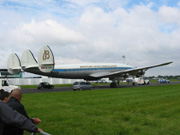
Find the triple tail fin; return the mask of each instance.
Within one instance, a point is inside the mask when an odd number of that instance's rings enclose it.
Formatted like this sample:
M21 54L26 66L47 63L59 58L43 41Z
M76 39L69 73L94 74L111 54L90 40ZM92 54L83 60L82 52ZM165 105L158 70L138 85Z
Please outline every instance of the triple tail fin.
M39 67L38 66L37 62L34 56L30 50L25 50L22 55L21 58L21 65L23 70L26 69L35 67Z
M16 53L12 53L8 58L8 63L7 68L8 66L8 72L11 74L16 74L20 72L21 72L21 63L19 59L19 58Z
M43 46L40 50L38 56L38 62L40 71L47 73L51 72L54 68L55 63L54 58L54 56L49 46L45 45L47 46Z
M19 57L14 53L9 56L8 61L8 72L12 74L16 74L22 71L21 70L21 69L25 71L27 70L25 69L29 69L30 72L31 68L39 68L40 71L46 73L47 73L51 72L54 68L55 63L54 60L54 56L49 46L43 46L40 50L38 56L38 63L36 60L34 56L30 50L25 50L22 55L21 58L21 63Z

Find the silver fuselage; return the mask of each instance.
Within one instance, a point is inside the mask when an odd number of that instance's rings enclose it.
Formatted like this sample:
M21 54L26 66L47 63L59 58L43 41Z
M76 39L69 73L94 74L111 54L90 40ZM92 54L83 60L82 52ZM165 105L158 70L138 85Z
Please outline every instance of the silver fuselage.
M92 63L94 64L83 64L65 65L55 66L53 70L49 73L44 73L42 72L36 68L28 70L29 69L24 70L27 72L30 72L36 74L58 78L78 79L92 80L97 79L99 79L91 76L92 74L101 73L109 73L118 71L123 70L131 69L134 67L124 64L116 64L112 63L104 64L96 64Z

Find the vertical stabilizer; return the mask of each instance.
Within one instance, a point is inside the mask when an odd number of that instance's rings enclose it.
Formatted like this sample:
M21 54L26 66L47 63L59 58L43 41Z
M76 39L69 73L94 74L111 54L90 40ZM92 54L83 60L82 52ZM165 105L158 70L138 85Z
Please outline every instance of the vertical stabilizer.
M11 74L16 74L20 72L21 72L21 64L18 56L16 55L18 54L12 53L8 58L8 63L7 68L8 66L8 72Z
M43 72L47 72L45 73L51 72L54 68L54 63L55 65L54 58L53 54L49 46L45 45L47 46L43 46L40 50L38 55L38 59L39 69Z
M21 65L23 69L26 68L38 67L36 66L38 65L36 60L34 56L30 50L25 50L22 55L21 58Z

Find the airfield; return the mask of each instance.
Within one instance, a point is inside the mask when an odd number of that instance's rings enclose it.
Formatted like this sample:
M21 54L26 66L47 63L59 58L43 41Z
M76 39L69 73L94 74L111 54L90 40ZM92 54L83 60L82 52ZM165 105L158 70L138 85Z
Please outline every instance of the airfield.
M39 90L36 88L30 88L22 89L22 92L25 93L34 93L49 92L60 92L73 91L71 87L56 87L53 89L47 89ZM126 84L121 84L116 88L113 89L121 88L125 88L136 87L145 87L149 86L164 85L169 85L168 83L166 84L167 83L162 83L160 84L156 82L152 82L154 83L150 83L149 85L137 85L133 86L132 83ZM110 88L110 86L105 84L101 84L103 85L94 86L92 90L110 89L108 88ZM170 84L177 84L179 83L180 85L180 81L172 81L174 82L170 82Z
M25 94L24 93L22 102L24 105L30 117L38 117L43 121L38 127L42 128L44 131L49 133L53 135L86 135L153 135L157 135L161 134L166 135L179 135L180 131L179 127L180 123L179 119L180 119L180 82L172 82L169 84L161 84L153 83L150 85L142 86L140 85L133 87L129 85L122 85L118 88L111 89L106 86L92 90L77 91L75 92L70 89L72 88L63 89L65 88L56 88L52 92L44 90L38 91L34 90L34 94L32 91ZM30 135L26 131L25 135Z

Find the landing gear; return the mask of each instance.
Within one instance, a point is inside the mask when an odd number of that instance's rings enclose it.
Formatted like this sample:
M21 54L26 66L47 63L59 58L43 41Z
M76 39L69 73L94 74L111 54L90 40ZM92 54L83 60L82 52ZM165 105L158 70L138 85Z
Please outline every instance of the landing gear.
M115 83L110 83L110 87L113 88L117 88L117 84L114 82Z

